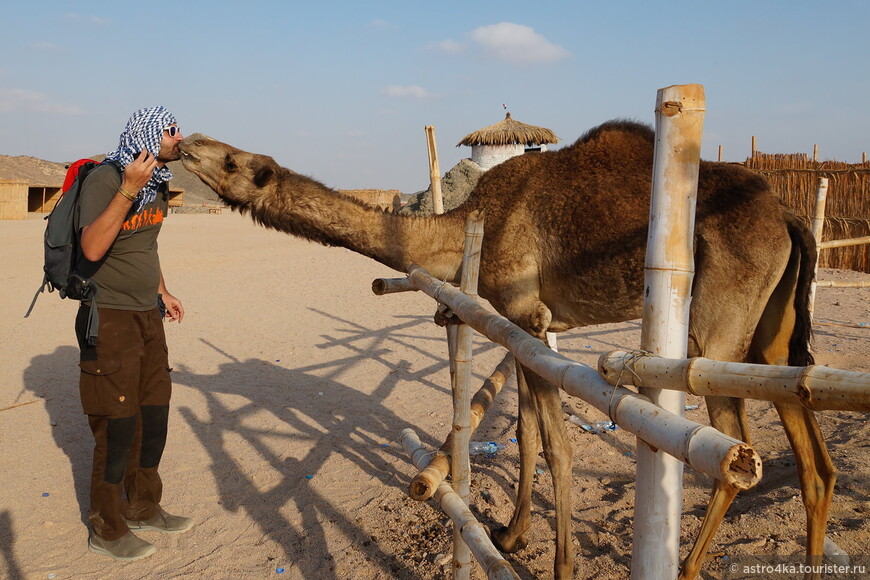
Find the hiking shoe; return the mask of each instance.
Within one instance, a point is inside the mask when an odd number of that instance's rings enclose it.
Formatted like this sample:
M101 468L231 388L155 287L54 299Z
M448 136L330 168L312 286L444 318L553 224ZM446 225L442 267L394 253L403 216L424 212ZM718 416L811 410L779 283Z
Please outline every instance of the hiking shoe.
M169 514L160 507L158 507L159 511L155 516L146 520L125 520L130 529L136 531L156 531L169 534L176 534L185 532L193 527L193 519L186 517L173 515Z
M135 536L132 532L129 532L117 540L107 540L100 537L93 533L90 534L88 541L88 547L91 552L107 556L116 560L123 561L133 561L145 558L153 554L157 551L155 546Z

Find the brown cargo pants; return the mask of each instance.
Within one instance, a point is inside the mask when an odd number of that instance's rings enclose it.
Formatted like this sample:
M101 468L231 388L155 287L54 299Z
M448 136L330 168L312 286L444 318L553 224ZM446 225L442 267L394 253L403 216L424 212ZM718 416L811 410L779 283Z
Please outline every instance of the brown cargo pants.
M93 348L87 344L85 334L90 306L82 303L76 319L76 332L81 352L80 394L83 411L87 416L95 441L91 482L89 517L94 533L107 540L115 540L126 534L128 529L125 519L145 520L156 515L162 494L162 483L157 469L166 443L171 382L162 318L157 308L143 312L99 308L100 323L97 346Z

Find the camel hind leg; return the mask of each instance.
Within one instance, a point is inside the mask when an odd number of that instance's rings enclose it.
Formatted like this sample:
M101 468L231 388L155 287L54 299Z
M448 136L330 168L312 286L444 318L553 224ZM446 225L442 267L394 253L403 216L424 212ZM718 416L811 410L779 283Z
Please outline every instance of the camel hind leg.
M808 346L811 330L808 306L808 290L812 274L812 247L808 247L794 226L791 231L794 244L789 268L771 299L758 326L752 345L751 357L766 364L806 366L814 362ZM803 501L807 517L807 564L821 563L828 516L837 474L816 419L814 412L799 404L780 404L774 405L778 413L795 456Z
M721 272L710 272L711 262L717 266L725 260L705 260L703 253L695 259L699 264L693 295L693 308L690 318L689 357L702 356L716 360L729 361L746 361L757 322L763 315L765 304L761 300L755 308L753 304L739 304L740 292L730 296L721 294L721 285L715 281L723 279ZM713 488L706 511L692 549L682 564L679 576L680 580L695 578L699 572L717 530L727 511L737 494L736 490L716 481ZM705 398L711 426L728 436L749 443L750 437L744 402L738 398L709 396ZM764 291L750 286L739 290L745 294ZM761 296L771 293L777 277L771 277L770 287ZM711 308L707 304L716 305Z
M700 529L690 552L682 564L678 579L683 580L695 578L699 572L717 530L727 511L737 494L737 490L717 480L714 485ZM729 436L750 443L743 400L725 397L706 397L705 399L712 427Z
M809 283L812 275L812 259L807 260L808 248L791 232L793 243L787 266L767 302L755 328L747 357L749 361L768 364L804 366L813 362L808 347L811 325L806 302ZM808 562L819 562L823 551L825 530L836 474L813 413L797 404L775 404L797 460L801 488L808 520L807 543ZM726 488L717 482L696 542L682 567L680 578L693 578L698 572L717 528L736 493ZM706 397L712 426L726 434L749 443L750 439L743 400L723 397ZM724 358L712 348L702 354L711 358L722 360L742 360L738 358Z
M836 479L836 472L827 450L813 412L798 405L774 404L795 455L803 500L807 517L807 564L821 564L823 553L827 519ZM704 519L692 550L683 563L679 579L688 579L696 577L719 525L738 492L716 481ZM749 442L749 437L738 433L748 433L744 427L736 429L729 419L738 413L736 406L742 407L742 400L717 397L707 397L706 402L711 414L711 426L733 437ZM732 409L722 413L729 405L734 405ZM720 414L718 421L713 419L714 414Z
M828 453L824 440L813 412L799 405L775 404L776 409L779 414L795 456L803 501L807 517L807 564L820 565L824 554L824 543L828 517L837 473Z

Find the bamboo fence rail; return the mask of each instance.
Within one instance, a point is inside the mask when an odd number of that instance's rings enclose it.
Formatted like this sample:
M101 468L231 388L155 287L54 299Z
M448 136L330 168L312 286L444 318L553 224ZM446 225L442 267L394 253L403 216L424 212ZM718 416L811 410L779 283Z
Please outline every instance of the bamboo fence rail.
M700 357L689 359L664 358L640 351L612 351L599 357L599 374L611 385L634 385L686 392L699 396L721 396L756 399L780 403L799 404L813 411L838 410L870 412L870 373L847 371L816 365L798 367L716 361Z
M454 433L452 429L441 448L432 455L431 461L413 478L409 488L409 496L418 501L423 501L431 497L450 472L449 462L454 443ZM512 353L508 352L471 400L470 415L470 425L472 434L483 418L490 405L514 371L515 361Z
M761 478L761 459L752 446L727 436L716 430L663 410L644 397L628 389L610 386L599 376L597 370L568 359L506 319L490 312L449 284L434 278L417 265L410 265L408 275L412 285L449 308L459 318L492 341L508 348L520 363L572 396L580 398L611 417L621 427L639 437L649 445L676 457L697 471L719 481L724 485L742 490L755 486Z
M462 539L462 543L467 546L490 580L513 580L519 578L510 565L492 545L487 528L478 522L466 503L446 482L442 482L437 486L435 497L444 511L449 516ZM404 429L401 434L402 445L411 458L414 465L419 469L423 468L430 453L424 448L415 432L411 429Z

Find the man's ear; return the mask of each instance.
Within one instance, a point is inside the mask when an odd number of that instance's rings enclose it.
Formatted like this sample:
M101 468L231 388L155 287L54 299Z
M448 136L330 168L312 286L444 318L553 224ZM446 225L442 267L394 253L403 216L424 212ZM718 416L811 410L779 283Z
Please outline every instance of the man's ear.
M259 188L261 188L268 184L271 181L274 174L274 170L271 167L265 166L258 169L255 174L253 180L255 185Z

